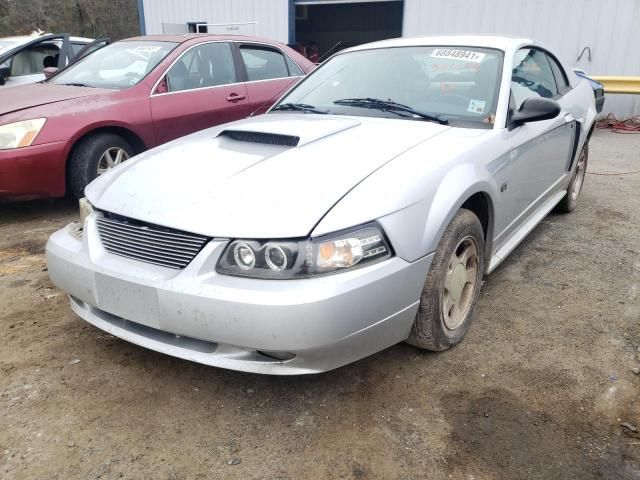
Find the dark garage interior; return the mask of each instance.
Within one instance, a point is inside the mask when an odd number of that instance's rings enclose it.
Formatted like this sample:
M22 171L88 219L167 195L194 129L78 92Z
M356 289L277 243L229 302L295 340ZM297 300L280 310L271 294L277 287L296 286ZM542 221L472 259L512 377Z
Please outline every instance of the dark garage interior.
M397 0L387 1L343 3L325 3L296 5L295 38L298 45L305 47L313 42L318 46L318 50L321 57L344 48L379 40L398 37L402 36L403 8L403 2Z

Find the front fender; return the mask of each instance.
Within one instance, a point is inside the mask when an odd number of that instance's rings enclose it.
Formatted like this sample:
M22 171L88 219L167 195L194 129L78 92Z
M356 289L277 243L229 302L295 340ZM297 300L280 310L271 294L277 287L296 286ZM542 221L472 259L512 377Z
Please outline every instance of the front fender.
M406 172L416 171L411 169L388 169L372 176L343 198L322 220L313 231L312 236L319 236L370 221L376 220L382 225L397 255L408 261L414 261L430 253L435 250L445 229L456 213L469 198L478 192L488 197L490 208L494 203L497 196L496 186L487 170L477 163L467 162L452 167L447 161L438 166L434 161L434 171L420 175L408 176ZM487 237L490 243L492 228L492 212L489 212L489 231Z
M432 194L404 209L379 219L393 246L397 255L408 261L413 261L435 251L446 228L458 211L469 198L478 193L488 197L491 211L496 193L496 187L489 179L488 174L483 174L480 169L471 164L463 164L451 170L442 180ZM493 220L493 212L489 211L488 239L490 244Z

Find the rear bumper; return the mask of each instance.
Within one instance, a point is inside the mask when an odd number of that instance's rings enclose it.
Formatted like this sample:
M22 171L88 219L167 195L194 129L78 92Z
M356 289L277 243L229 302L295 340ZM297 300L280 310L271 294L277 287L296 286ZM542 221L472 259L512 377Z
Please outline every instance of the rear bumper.
M282 375L316 373L336 368L372 354L407 338L413 323L423 285L432 257L427 256L412 264L397 257L362 269L313 279L280 281L239 278L216 274L215 267L226 241L211 241L185 269L178 271L142 263L110 254L101 247L93 218L88 218L82 243L64 229L54 234L47 243L47 261L52 282L70 294L72 309L82 318L101 329L128 341L159 352L209 365L236 370ZM262 353L285 352L294 356L282 362Z
M65 195L65 141L8 150L0 150L0 197L20 198L31 197L57 197Z

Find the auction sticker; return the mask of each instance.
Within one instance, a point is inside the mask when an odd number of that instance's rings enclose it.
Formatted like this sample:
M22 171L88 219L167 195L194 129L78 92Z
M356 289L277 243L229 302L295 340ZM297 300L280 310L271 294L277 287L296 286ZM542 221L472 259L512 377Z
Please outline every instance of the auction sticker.
M479 100L471 99L468 107L468 111L472 113L480 113L478 114L484 113L485 105L486 107L486 102L484 101Z
M136 46L133 50L134 52L143 53L154 53L160 50L162 48L159 46L144 45L142 46Z
M484 59L485 55L484 53L476 52L468 50L464 50L443 48L437 48L431 53L430 57L435 58L450 59L461 60L469 62L480 63Z

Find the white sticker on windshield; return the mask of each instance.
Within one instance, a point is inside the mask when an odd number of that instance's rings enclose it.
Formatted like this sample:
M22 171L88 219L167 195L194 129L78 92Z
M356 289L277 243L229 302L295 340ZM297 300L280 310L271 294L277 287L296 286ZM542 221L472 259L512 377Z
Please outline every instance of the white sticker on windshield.
M138 46L133 49L134 52L145 53L154 53L160 50L162 48L159 46Z
M479 100L471 99L469 103L468 110L469 112L474 113L480 114L484 113L485 105L486 107L486 102L481 100Z
M480 63L484 58L486 54L478 52L471 51L454 49L442 48L437 48L429 55L433 58L452 59L465 61L469 62Z

